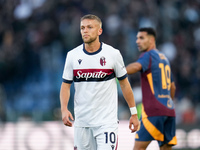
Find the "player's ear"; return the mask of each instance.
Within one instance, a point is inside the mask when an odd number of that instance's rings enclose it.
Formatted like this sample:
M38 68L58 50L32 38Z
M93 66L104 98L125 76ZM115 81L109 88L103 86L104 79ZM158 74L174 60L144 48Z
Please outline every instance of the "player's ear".
M103 31L103 29L101 28L99 28L98 33L98 35L101 35Z

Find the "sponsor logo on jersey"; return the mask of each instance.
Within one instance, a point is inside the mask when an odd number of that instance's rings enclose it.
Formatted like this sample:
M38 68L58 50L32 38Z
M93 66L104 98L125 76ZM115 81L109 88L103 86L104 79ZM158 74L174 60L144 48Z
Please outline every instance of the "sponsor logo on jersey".
M80 70L81 71L77 71L77 76L76 77L77 79L84 78L87 80L89 78L104 78L108 73L100 71L98 72L89 72L85 73Z
M75 70L73 71L74 75L74 80L75 82L86 81L102 81L111 79L115 77L114 70L112 69L82 69L78 70Z
M106 62L105 57L101 57L100 60L100 62L101 66L105 66L106 64Z

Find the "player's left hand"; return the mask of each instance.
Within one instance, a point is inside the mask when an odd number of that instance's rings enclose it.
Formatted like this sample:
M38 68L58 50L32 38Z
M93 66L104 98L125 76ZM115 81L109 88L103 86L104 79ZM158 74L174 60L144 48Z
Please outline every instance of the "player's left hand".
M135 115L131 115L129 122L129 129L131 130L131 134L132 133L138 130L139 128L139 124L140 124L136 113Z

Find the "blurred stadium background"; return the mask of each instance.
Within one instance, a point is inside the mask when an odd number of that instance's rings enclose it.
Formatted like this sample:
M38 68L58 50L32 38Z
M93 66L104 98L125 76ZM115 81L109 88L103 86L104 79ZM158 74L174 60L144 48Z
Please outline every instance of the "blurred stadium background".
M86 14L91 13L99 16L103 22L103 35L99 38L104 42L120 50L122 54L126 65L134 61L140 56L135 43L137 31L139 27L151 26L156 28L158 34L157 43L157 48L164 53L170 60L177 88L175 101L177 120L177 129L178 145L173 149L200 150L200 45L200 0L172 0L168 1L160 0L94 0L0 0L0 150L73 150L73 129L62 125L60 113L59 93L66 53L73 48L82 43L79 29L80 17ZM119 132L120 143L119 148L125 150L131 150L134 142L134 136L127 131L130 114L119 88L119 118L121 122ZM138 74L129 76L138 107L141 103L140 78ZM70 102L69 107L73 112L73 89ZM148 149L157 150L156 143L154 148L150 147Z

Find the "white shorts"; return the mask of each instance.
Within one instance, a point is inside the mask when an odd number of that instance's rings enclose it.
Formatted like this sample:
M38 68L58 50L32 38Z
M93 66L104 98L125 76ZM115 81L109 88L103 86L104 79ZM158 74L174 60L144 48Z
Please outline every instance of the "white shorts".
M118 142L118 123L114 123L116 124L110 124L97 127L74 127L74 150L117 150Z

